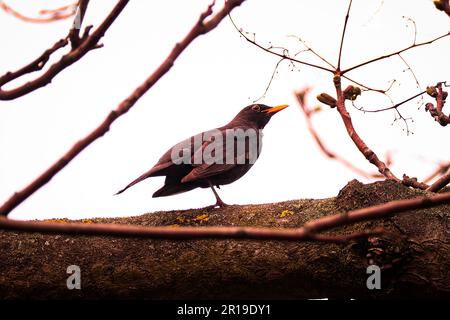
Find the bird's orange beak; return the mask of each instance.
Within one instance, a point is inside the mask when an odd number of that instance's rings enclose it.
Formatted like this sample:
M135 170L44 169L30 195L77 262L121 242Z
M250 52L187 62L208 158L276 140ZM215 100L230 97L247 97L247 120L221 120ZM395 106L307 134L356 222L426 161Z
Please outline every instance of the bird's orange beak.
M276 106L266 110L265 112L268 113L276 113L284 109L289 106L286 104L282 105Z

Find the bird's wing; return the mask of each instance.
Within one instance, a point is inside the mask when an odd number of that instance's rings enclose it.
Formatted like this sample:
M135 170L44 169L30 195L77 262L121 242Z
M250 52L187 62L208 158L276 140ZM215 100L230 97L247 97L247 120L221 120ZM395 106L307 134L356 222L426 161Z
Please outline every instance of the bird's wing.
M181 182L184 183L190 182L203 179L220 174L226 172L230 170L236 166L236 164L215 164L217 163L209 164L204 164L197 166L192 170L186 176L182 178Z
M237 150L238 154L234 154L235 149L232 145L230 149L224 145L223 141L206 141L202 144L202 148L197 150L192 159L193 169L185 176L181 180L182 183L190 182L199 180L224 173L234 168L238 165L246 163L249 158L249 154L248 150ZM221 149L222 153L216 160L213 158L208 158L208 156L214 157L214 153L210 154L212 150L218 150ZM231 163L227 163L227 158L226 154L228 152L232 152L233 160ZM195 157L198 159L202 159L203 163L196 164ZM209 151L204 150L209 147ZM215 161L219 159L219 162Z

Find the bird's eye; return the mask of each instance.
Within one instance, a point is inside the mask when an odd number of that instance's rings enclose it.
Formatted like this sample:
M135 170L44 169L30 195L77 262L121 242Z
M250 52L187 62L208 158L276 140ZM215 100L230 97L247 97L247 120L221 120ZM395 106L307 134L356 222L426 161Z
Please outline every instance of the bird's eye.
M259 105L254 105L253 107L252 105L252 110L259 112L261 111L261 109Z

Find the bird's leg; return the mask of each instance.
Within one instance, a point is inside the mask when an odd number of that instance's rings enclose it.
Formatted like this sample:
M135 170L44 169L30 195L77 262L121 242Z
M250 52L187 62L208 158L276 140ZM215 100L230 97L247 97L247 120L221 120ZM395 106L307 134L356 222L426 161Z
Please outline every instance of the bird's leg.
M212 190L215 196L216 200L216 204L207 207L205 207L209 209L210 208L220 207L221 208L228 206L228 204L224 203L219 196L212 183L210 181L209 183L210 187Z

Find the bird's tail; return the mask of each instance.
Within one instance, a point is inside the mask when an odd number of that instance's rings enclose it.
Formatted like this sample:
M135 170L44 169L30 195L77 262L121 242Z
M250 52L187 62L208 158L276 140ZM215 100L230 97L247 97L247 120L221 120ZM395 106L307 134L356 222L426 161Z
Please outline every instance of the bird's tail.
M152 197L154 198L159 197L168 196L177 194L189 191L196 188L198 186L188 183L182 183L174 184L168 183L170 184L166 184L155 192Z
M150 177L152 173L146 172L130 183L127 186L116 193L113 195L118 195L122 193L127 190L127 189L144 180Z

